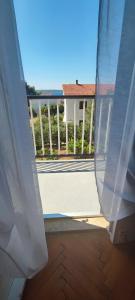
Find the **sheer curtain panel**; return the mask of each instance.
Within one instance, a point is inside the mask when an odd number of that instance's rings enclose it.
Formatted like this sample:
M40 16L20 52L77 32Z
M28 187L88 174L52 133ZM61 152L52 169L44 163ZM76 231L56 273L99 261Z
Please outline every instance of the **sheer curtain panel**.
M102 211L106 218L110 221L116 221L132 214L135 212L135 128L135 1L127 0L100 0L99 19L98 40L97 61L97 78L96 101L96 132L95 136L96 150L95 158L96 178L98 190Z
M0 275L14 277L31 277L41 269L47 262L47 251L42 210L40 201L40 197L37 178L31 133L29 125L29 117L24 78L22 68L16 25L13 3L12 0L0 0Z

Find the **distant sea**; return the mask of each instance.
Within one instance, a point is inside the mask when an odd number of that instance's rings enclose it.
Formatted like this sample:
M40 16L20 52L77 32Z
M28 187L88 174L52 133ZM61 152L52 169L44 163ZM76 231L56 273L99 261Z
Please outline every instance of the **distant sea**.
M41 93L41 95L53 95L51 96L56 95L63 95L63 91L61 90L39 90L37 91Z

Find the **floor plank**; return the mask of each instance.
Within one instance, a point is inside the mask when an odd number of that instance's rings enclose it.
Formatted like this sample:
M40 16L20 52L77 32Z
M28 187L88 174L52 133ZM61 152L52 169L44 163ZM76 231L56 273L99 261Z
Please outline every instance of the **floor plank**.
M107 234L106 230L102 229L103 230L95 230L75 232L51 233L47 233L47 239L49 254L49 261L47 266L31 280L27 280L23 295L23 300L50 300L55 299L62 300L66 299L75 300L131 300L135 299L135 243L133 242L119 246L112 245Z

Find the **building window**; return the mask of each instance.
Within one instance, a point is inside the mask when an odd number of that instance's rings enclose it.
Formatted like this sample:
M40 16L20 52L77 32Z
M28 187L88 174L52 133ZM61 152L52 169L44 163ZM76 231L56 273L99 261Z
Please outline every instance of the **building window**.
M80 101L79 104L79 109L83 109L83 103L84 101ZM86 109L87 107L87 101L85 101L85 107Z

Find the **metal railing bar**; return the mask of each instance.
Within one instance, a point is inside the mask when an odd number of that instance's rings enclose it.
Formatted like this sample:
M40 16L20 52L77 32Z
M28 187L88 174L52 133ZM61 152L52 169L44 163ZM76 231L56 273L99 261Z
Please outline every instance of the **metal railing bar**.
M42 117L41 108L41 104L39 101L39 112L40 126L41 138L42 148L42 152L44 156L45 153L44 143L43 130Z
M95 95L27 95L27 98L30 100L42 100L46 99L44 100L53 99L85 99L83 98L88 99L95 99Z
M34 147L35 157L37 154L36 146L35 133L34 126L33 117L33 113L32 104L30 100L30 111L31 123L32 131L33 141Z
M90 127L89 142L89 154L91 154L91 149L92 151L91 147L92 149L92 136L93 122L93 118L94 106L94 102L92 99L91 102L92 100L91 105L91 110L90 123Z
M51 128L51 124L50 111L50 105L48 100L48 106L47 104L48 110L48 118L49 130L49 134L50 148L50 154L52 155L53 154L52 145L52 137Z
M66 154L68 154L68 123L66 119Z
M113 103L109 102L109 106L108 113L107 122L106 131L105 140L104 151L106 154L107 150L108 138L109 128L110 118L111 112L111 108L112 104Z
M83 155L84 147L84 139L85 125L85 98L83 101L83 119L82 132L82 153Z
M99 114L98 125L97 130L98 128L97 133L97 147L96 152L98 153L99 150L100 138L101 125L102 119L102 113L103 101L101 98L100 106L100 110Z
M57 102L57 122L58 136L58 152L60 155L60 128L59 115L59 105Z
M76 100L74 100L74 154L76 154Z

